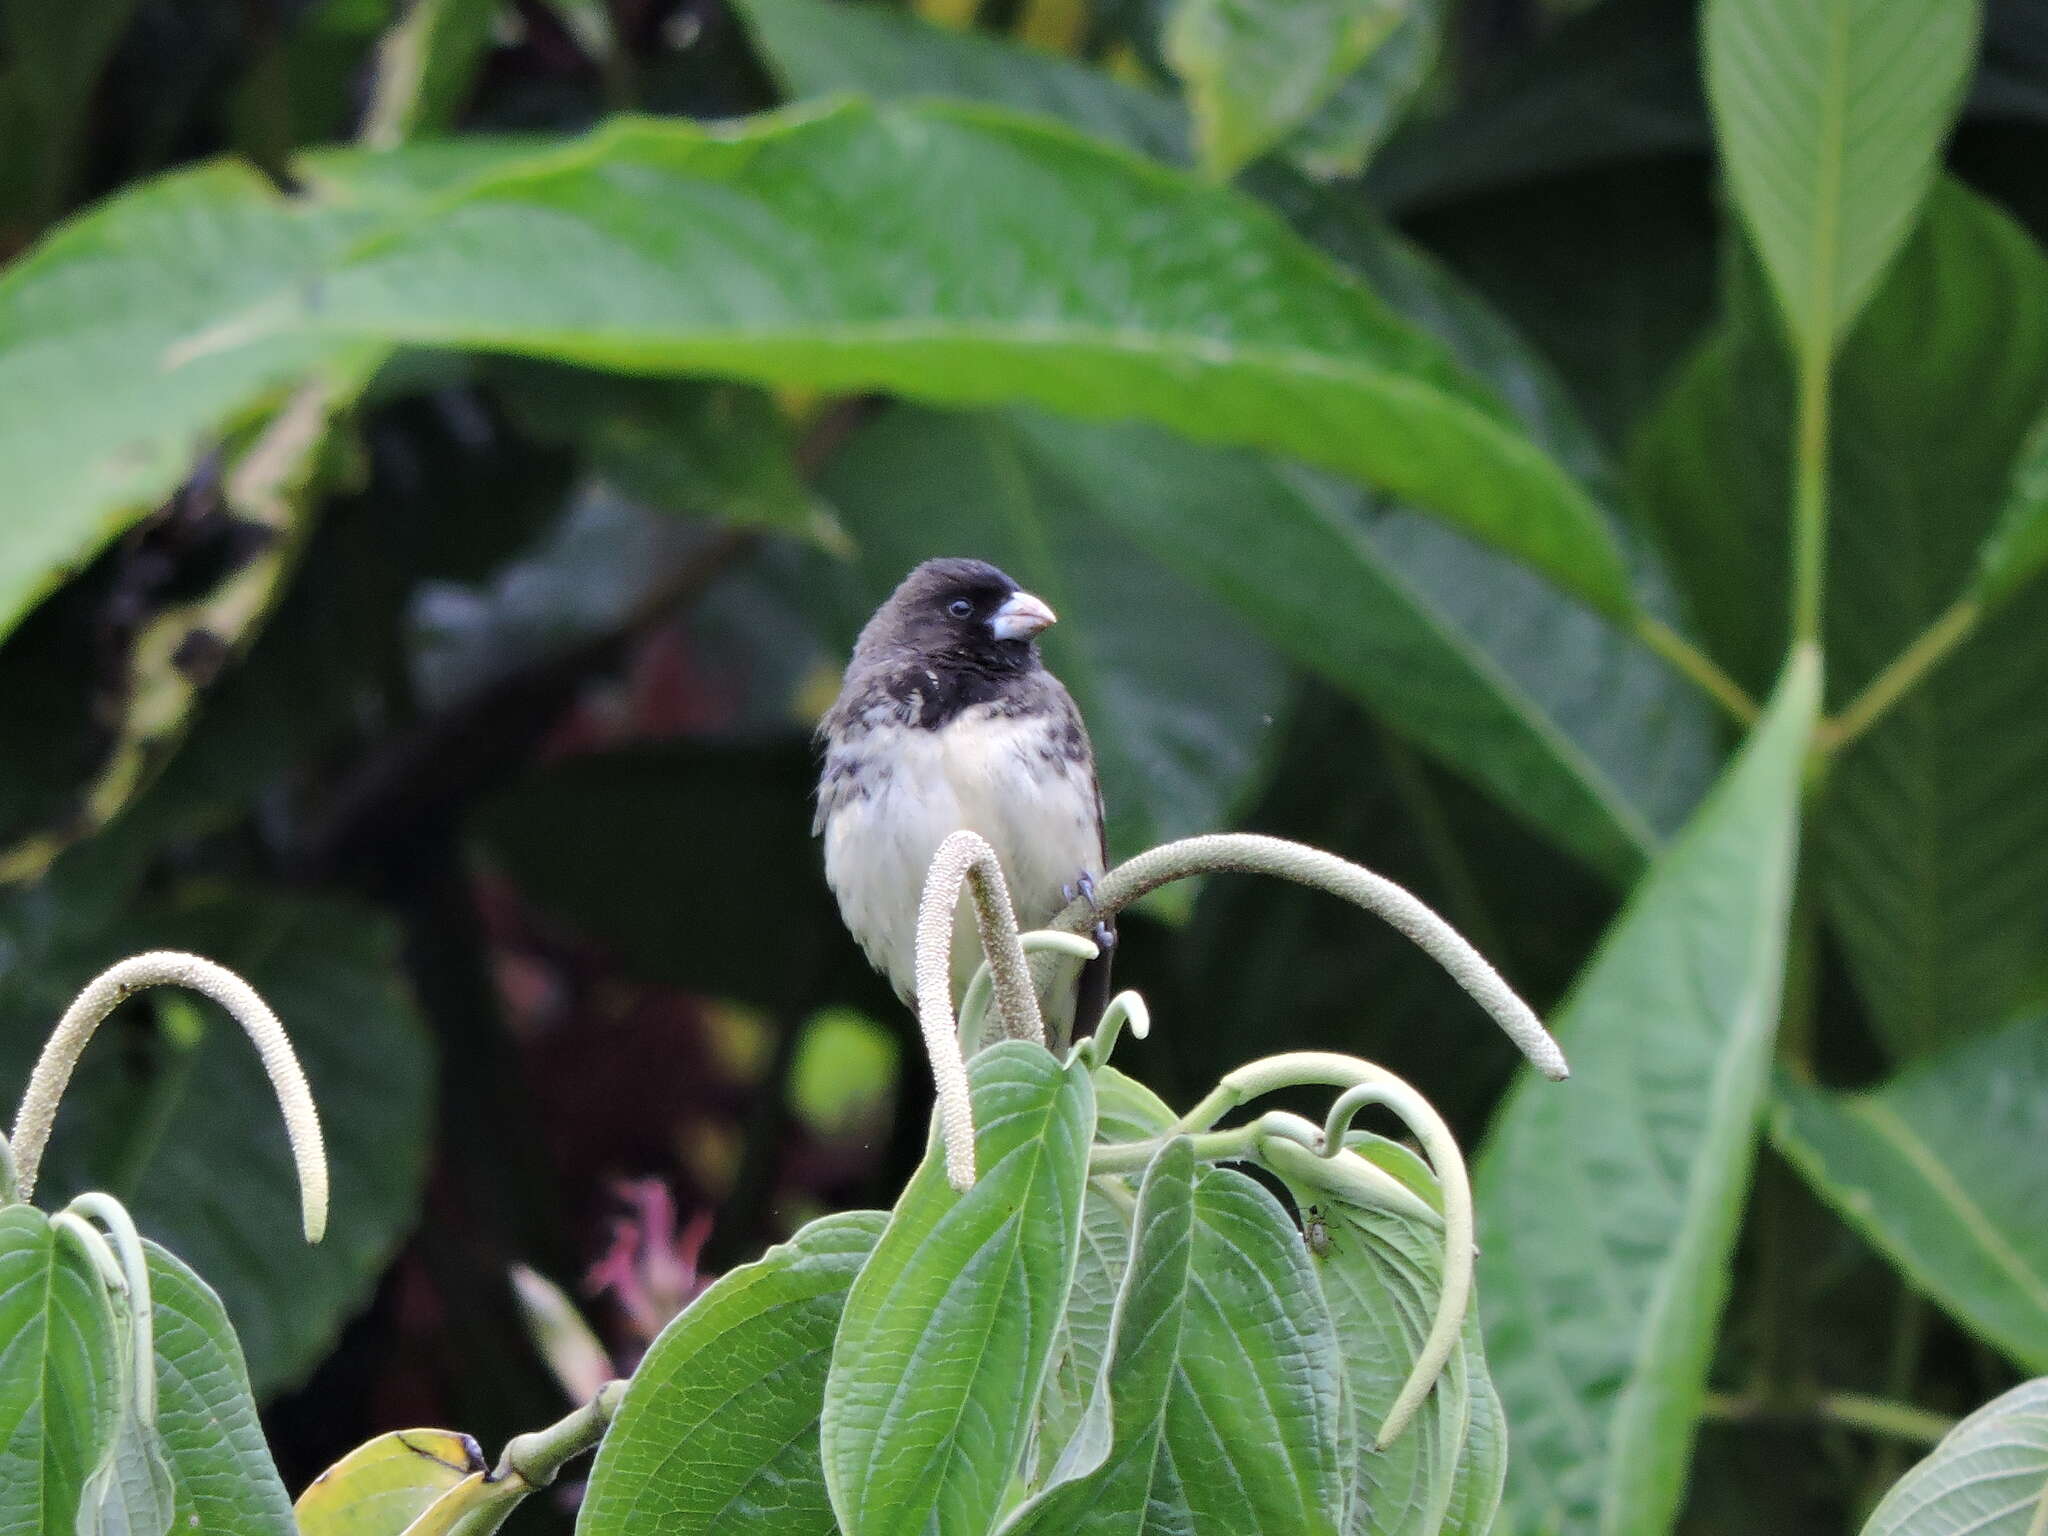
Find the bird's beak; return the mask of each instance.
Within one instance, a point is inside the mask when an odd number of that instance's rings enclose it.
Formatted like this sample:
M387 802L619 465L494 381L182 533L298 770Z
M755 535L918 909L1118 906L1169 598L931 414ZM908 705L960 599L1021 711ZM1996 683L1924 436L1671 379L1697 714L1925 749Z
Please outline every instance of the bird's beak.
M1018 640L1033 637L1057 621L1055 613L1043 600L1028 592L1019 591L1012 594L991 616L988 622L990 630L998 640Z

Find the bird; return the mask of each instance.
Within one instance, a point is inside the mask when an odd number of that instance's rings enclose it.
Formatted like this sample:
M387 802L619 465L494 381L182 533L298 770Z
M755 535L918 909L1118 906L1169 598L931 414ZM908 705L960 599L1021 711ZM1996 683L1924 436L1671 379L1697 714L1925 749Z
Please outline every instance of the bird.
M1020 929L1041 928L1079 892L1091 898L1108 865L1102 801L1089 734L1071 694L1043 664L1037 637L1057 621L1053 609L989 562L941 557L914 567L858 634L838 696L817 727L823 755L812 835L822 835L825 873L844 922L870 962L915 1010L914 937L923 882L940 842L963 827L987 839L1002 866ZM1063 1036L1092 1026L1106 1000L1112 927L1100 921L1094 936L1101 951L1059 995L1041 999L1050 1026ZM955 1007L983 957L971 901L960 901L951 961Z

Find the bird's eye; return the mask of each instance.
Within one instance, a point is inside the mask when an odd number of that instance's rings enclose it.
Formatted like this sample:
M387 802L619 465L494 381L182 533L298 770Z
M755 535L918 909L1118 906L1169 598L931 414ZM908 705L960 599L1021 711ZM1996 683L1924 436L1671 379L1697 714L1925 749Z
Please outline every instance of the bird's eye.
M969 617L973 611L973 605L968 599L958 598L948 604L948 610L954 617L963 619Z

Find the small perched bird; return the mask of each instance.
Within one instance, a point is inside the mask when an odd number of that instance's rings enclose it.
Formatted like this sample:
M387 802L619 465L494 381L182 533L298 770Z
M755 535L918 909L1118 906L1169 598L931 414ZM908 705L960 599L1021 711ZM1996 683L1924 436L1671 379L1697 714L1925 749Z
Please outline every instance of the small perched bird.
M1021 928L1043 927L1077 892L1090 893L1106 867L1101 798L1088 736L1073 698L1041 662L1035 638L1057 618L1050 607L988 562L950 558L926 561L911 572L862 628L837 699L818 729L825 751L813 832L823 834L826 876L851 934L904 1000L915 1007L914 940L922 884L940 842L963 827L982 835L997 852ZM1105 954L1084 967L1074 995L1042 1000L1050 1017L1091 1027L1107 996L1108 929L1102 929ZM956 1004L983 957L970 901L961 900L951 958Z

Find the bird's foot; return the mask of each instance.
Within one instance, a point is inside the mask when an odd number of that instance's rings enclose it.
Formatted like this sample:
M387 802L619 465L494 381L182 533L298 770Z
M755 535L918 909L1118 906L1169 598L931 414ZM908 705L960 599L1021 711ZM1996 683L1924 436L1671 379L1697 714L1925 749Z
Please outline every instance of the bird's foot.
M1077 877L1075 881L1062 887L1062 899L1070 904L1078 898L1099 913L1100 907L1097 897L1095 882L1091 874L1084 870ZM1098 919L1093 926L1090 937L1100 950L1107 951L1116 945L1116 933L1107 920Z

